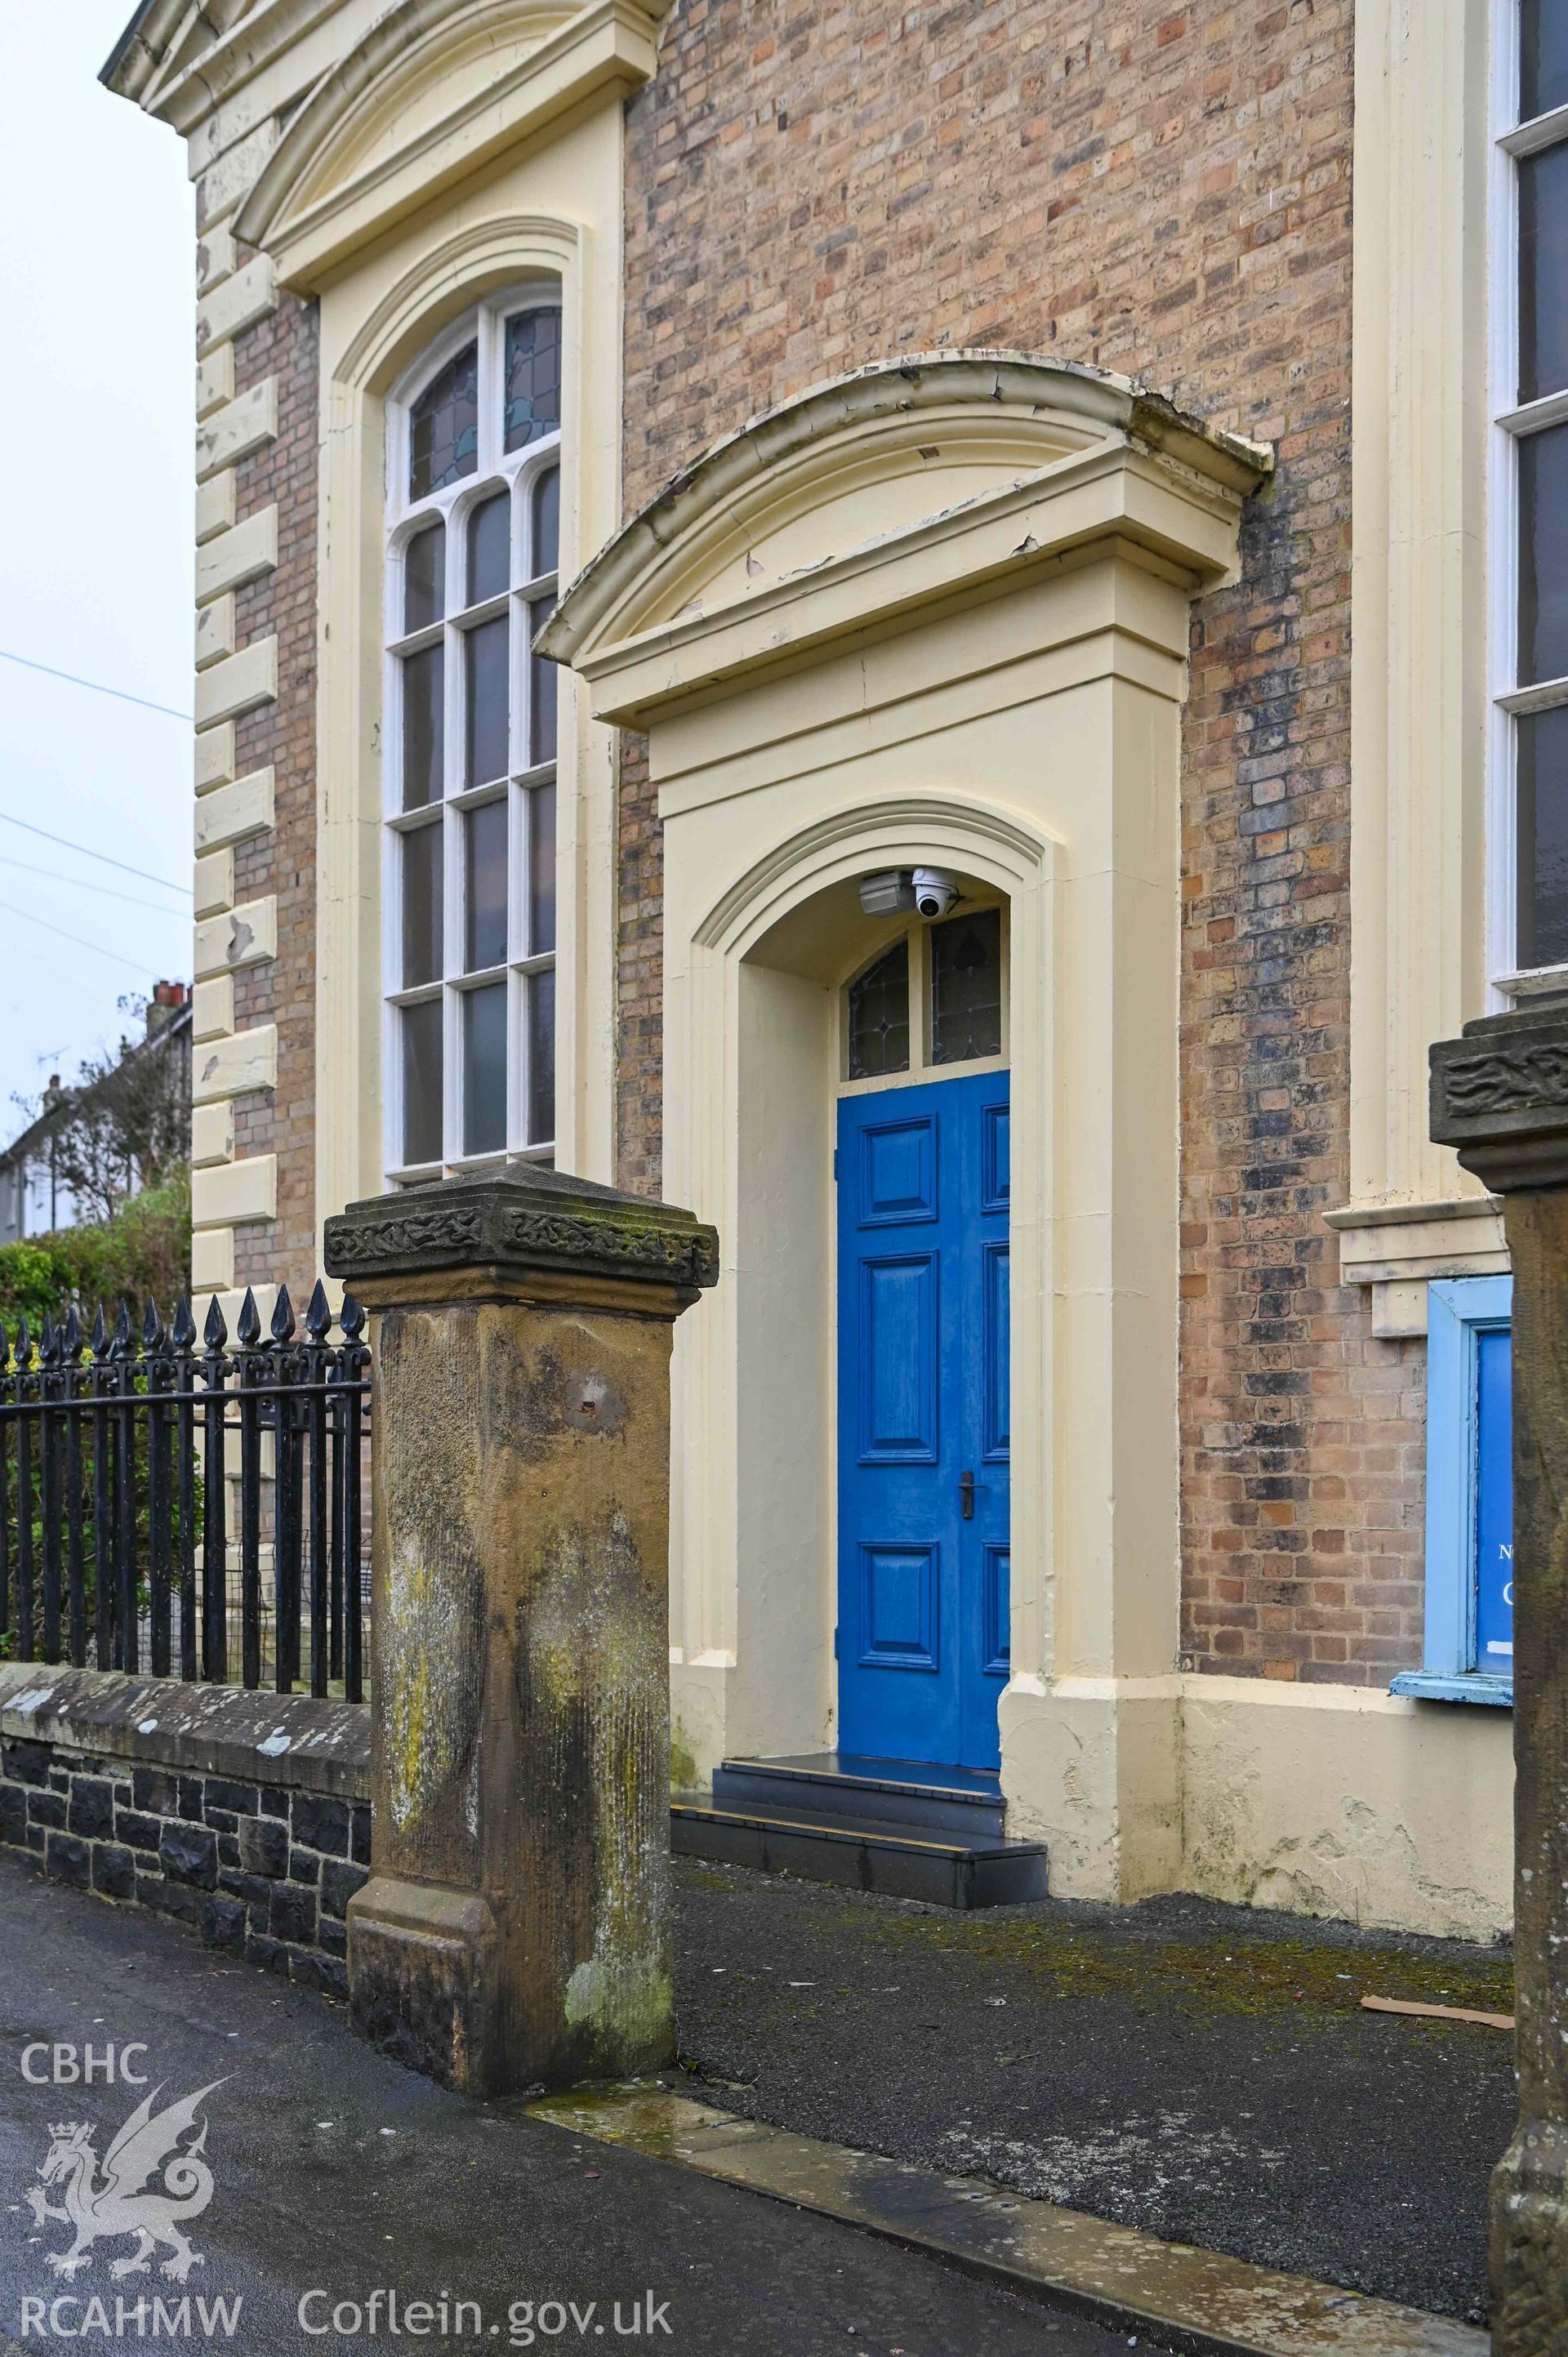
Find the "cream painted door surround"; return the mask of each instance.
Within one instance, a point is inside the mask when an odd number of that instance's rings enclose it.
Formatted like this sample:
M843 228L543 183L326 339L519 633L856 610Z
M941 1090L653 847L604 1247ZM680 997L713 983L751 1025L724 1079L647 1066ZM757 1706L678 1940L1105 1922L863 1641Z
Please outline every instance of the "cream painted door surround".
M834 1604L832 1119L838 1070L836 985L865 931L854 885L868 869L941 865L1008 903L1011 942L1013 1409L1012 1669L1000 1708L1010 1828L1048 1838L1056 1889L1124 1897L1173 1881L1177 1863L1176 1080L1179 730L1190 597L1233 573L1240 503L1268 475L1267 453L1209 431L1110 376L1022 356L956 353L878 366L808 392L721 443L616 535L574 584L540 643L585 681L594 719L647 730L664 830L666 1189L720 1226L725 1272L716 1297L679 1338L671 1618L680 1768L704 1775L725 1752L800 1751L832 1740Z

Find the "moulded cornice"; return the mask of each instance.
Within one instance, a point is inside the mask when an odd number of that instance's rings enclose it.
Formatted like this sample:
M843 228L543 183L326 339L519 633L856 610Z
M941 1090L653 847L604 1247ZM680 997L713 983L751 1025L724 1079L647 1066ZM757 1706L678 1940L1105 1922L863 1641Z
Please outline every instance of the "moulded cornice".
M189 0L141 0L99 72L99 81L120 95L138 101L177 33Z
M294 117L237 217L238 236L275 254L285 275L296 282L325 269L447 186L593 98L639 88L654 71L659 26L670 0L398 0L348 56L323 77ZM487 70L447 105L430 108L429 98L451 75L445 50L460 30L465 56L484 58ZM424 109L407 102L414 91L427 101ZM334 157L346 156L340 178L333 175ZM439 51L443 72L431 70Z
M317 24L341 8L345 0L148 0L132 19L98 77L105 85L188 135L223 102L284 54Z
M598 554L573 584L536 644L593 682L598 716L623 721L824 640L1098 539L1115 537L1197 582L1222 577L1233 565L1240 505L1273 471L1268 449L1212 429L1125 380L1063 361L987 351L919 356L853 372L752 419L668 484ZM749 530L777 549L779 527L816 511L822 519L807 561L737 588L737 551L747 576L769 572L746 544ZM891 529L845 534L833 511L844 483L872 484L880 450L884 483L905 494L890 501ZM918 464L953 459L949 479L961 486L979 470L982 490L916 515L907 488Z
M278 60L319 24L345 9L345 0L143 0L99 75L102 83L188 135L223 103ZM395 5L375 17L365 41L354 46L345 68L371 42L381 42L391 19L403 20L411 12ZM634 0L630 12L647 20L655 34L674 0ZM474 0L437 0L436 19L477 14ZM338 68L318 88L335 81L344 68ZM413 27L403 39L418 39L419 27Z

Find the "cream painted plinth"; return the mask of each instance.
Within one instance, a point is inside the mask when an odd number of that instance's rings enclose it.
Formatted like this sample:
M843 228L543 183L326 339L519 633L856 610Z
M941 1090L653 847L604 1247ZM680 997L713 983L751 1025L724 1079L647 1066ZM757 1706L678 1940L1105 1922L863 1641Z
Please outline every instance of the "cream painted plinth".
M1409 1700L1362 1688L1283 1684L1219 1676L1181 1680L1182 1888L1225 1900L1487 1943L1512 1930L1513 1714L1506 1709Z
M871 371L806 395L720 446L614 541L567 594L541 643L587 680L595 718L645 727L664 827L665 1187L719 1227L725 1272L708 1318L677 1339L671 1604L677 1775L706 1776L724 1755L828 1749L835 1724L835 1290L832 1152L840 984L886 937L859 910L856 880L872 869L935 864L1006 904L1010 941L1012 1447L1011 1670L1000 1717L1010 1827L1046 1835L1057 1889L1115 1897L1168 1883L1180 1866L1174 1702L1119 1701L1116 1681L1171 1679L1177 1635L1176 1299L1179 715L1191 595L1232 567L1240 506L1267 461L1090 372L1005 356L962 355Z

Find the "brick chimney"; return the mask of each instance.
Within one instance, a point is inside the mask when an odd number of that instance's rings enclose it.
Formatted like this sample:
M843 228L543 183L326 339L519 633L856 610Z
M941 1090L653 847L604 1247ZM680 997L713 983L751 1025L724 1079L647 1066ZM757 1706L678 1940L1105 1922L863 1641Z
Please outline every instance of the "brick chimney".
M187 1002L188 989L184 983L167 980L159 980L155 983L151 998L146 1007L146 1034L150 1038L162 1031Z

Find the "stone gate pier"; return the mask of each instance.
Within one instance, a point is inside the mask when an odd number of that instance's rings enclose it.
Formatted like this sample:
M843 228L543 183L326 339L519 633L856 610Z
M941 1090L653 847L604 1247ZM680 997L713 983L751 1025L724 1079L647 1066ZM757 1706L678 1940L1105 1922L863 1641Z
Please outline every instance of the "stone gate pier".
M1554 2357L1568 2345L1568 999L1477 1020L1431 1050L1431 1135L1457 1147L1461 1163L1502 1199L1512 1271L1516 2014L1520 2118L1514 2139L1493 2177L1490 2223L1493 2349L1501 2357Z
M372 1875L349 1911L349 2002L360 2029L420 2070L479 2096L645 2071L673 2057L669 1884L668 1669L669 1366L674 1321L718 1275L717 1236L689 1213L524 1164L360 1202L326 1224L326 1264L373 1313Z

